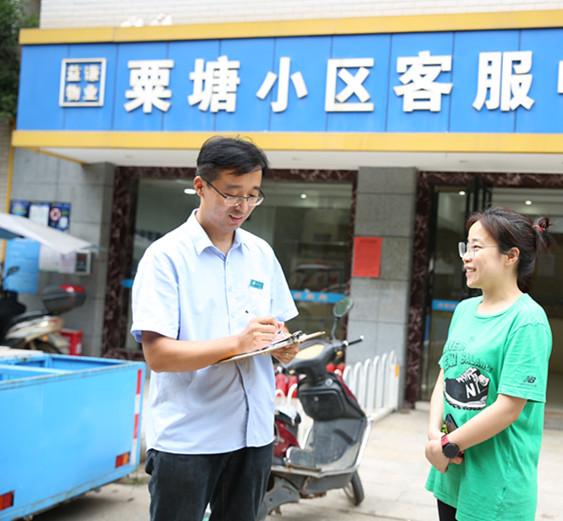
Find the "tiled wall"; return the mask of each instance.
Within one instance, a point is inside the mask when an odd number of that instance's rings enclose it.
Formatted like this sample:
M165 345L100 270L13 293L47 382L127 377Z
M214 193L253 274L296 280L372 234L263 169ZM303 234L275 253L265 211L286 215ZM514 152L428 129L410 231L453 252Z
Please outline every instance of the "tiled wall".
M348 361L362 360L394 349L402 366L405 360L406 338L409 300L416 179L416 170L405 168L360 168L358 180L355 236L375 236L383 238L380 277L375 279L365 278L352 278L351 295L355 303L349 322L348 338L353 339L364 334L364 342L349 349Z
M104 305L106 289L107 255L113 186L113 165L105 164L82 165L62 160L17 148L15 155L12 198L37 201L55 201L71 203L70 234L99 246L99 252L94 255L91 274L79 276L40 272L40 288L50 285L67 284L77 284L85 287L88 296L84 305L63 315L65 327L82 329L84 333L83 354L99 355L101 351L101 341ZM42 308L40 296L22 295L20 300L28 306L28 311Z

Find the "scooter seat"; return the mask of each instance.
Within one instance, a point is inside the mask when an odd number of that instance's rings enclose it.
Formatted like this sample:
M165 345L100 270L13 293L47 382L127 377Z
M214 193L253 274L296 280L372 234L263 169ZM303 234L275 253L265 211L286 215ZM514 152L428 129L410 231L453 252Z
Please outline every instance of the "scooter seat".
M13 318L10 322L10 327L23 322L31 320L40 318L48 314L46 311L32 311L19 315Z

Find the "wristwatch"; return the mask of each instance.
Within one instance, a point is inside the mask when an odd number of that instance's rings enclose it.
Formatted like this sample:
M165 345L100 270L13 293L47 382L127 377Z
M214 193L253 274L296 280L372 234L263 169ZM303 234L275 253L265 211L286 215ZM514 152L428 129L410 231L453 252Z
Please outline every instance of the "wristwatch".
M451 459L456 457L461 453L460 449L458 445L454 443L449 441L447 434L442 436L441 441L442 451L445 456Z

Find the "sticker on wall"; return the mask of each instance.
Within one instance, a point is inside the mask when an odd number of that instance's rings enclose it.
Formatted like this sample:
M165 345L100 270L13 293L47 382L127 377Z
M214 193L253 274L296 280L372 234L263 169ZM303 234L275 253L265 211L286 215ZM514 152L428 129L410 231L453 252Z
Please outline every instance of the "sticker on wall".
M15 199L10 201L10 214L28 218L32 221L42 225L51 227L64 232L69 231L70 225L71 203L63 202L33 201Z
M48 221L48 226L56 229L60 231L68 231L70 226L70 220L71 204L69 203L54 202L50 204L50 207Z
M29 215L30 201L26 200L18 200L14 199L10 201L10 214L28 218Z
M354 277L377 278L380 276L381 252L383 238L377 237L354 237L354 249L352 275Z

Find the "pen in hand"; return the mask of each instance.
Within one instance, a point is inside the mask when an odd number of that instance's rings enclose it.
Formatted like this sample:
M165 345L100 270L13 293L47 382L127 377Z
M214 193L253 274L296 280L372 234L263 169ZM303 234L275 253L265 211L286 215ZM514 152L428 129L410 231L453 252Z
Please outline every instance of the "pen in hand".
M284 323L273 319L276 322L277 326L277 330L275 334L277 336L278 336L284 333ZM248 320L251 320L257 318L257 317L252 314L247 310L249 309L245 309L244 312ZM285 333L289 333L286 330Z

